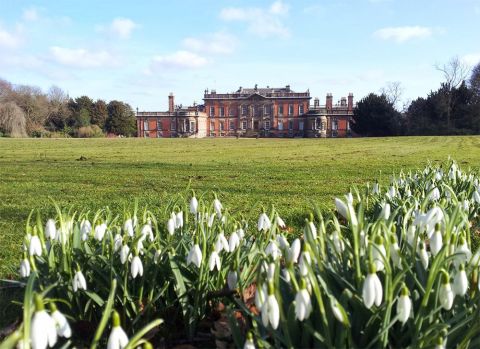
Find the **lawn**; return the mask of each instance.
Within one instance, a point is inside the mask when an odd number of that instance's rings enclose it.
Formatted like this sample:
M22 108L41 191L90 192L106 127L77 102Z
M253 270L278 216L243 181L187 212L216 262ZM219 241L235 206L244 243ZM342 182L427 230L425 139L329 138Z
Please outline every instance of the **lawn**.
M351 185L362 185L378 177L382 183L388 183L392 172L423 167L427 161L443 162L450 156L458 161L461 167L480 168L480 137L406 137L400 138L366 139L136 139L0 139L0 278L15 277L21 252L21 241L25 221L31 209L38 209L45 216L53 212L51 198L62 206L93 210L107 205L119 212L125 207L132 207L136 199L141 206L158 207L176 193L183 192L190 187L213 198L213 191L219 194L220 199L238 212L257 215L262 204L267 207L273 203L288 223L298 226L314 203L324 207L333 207L333 198L346 192Z

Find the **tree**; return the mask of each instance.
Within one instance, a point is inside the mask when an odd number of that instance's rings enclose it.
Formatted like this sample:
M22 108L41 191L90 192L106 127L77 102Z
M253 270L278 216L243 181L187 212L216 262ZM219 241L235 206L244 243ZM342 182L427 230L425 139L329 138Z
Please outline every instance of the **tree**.
M371 93L359 102L354 110L352 129L358 134L364 136L389 136L398 134L400 132L401 116L399 112L395 110L392 103L390 103L385 95L379 95Z
M403 94L403 89L400 82L399 81L396 81L392 82L387 82L386 86L381 88L379 93L385 95L388 101L395 107L397 107L400 102L402 94Z
M104 100L98 99L94 104L92 117L90 122L94 125L98 125L101 129L105 129L105 124L108 117L108 110L106 102Z
M63 90L56 86L51 86L47 94L49 105L49 113L48 118L46 123L46 127L52 131L60 131L64 130L69 118L71 117L71 112L68 106L69 99L67 94Z
M106 130L111 133L118 135L131 136L136 136L136 120L135 115L132 109L128 104L118 101L114 100L109 103L107 108L108 110L108 117L106 121Z
M469 86L472 90L475 96L476 101L480 103L480 61L472 70L472 72L469 81Z
M26 122L25 115L21 108L16 105L15 103L10 101L2 104L0 104L0 133L4 133L9 135L11 137L23 137L27 136L26 129Z

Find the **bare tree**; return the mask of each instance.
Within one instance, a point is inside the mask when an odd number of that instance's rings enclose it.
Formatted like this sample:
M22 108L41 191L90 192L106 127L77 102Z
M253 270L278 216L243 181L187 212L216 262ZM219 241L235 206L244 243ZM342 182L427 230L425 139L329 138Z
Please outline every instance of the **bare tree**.
M444 83L450 91L454 88L458 88L467 77L470 71L470 67L465 63L457 56L451 58L447 63L442 65L436 64L435 68L443 74L445 81Z
M10 135L10 137L23 137L27 136L26 129L26 120L25 115L21 108L17 106L14 102L7 102L0 105L0 130Z
M387 99L387 101L397 108L398 104L399 104L404 90L399 81L394 81L392 82L387 82L386 86L380 89L380 93L384 95Z
M472 72L469 81L469 85L475 94L476 99L480 99L480 61L472 70Z

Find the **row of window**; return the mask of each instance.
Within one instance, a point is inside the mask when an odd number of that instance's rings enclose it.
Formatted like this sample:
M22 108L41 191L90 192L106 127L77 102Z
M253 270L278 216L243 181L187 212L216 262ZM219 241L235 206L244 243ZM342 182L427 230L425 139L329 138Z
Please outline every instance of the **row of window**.
M271 115L272 111L272 105L258 106L252 106L242 105L241 108L241 115L244 116L249 116L247 115L256 116ZM218 117L225 117L226 115L225 111L226 107L218 107ZM294 104L289 104L288 107L288 115L294 115ZM284 115L284 105L279 105L277 109L278 111L278 115ZM305 109L303 104L298 106L298 114L300 115L304 114ZM215 115L215 106L210 106L209 112L209 116L214 117ZM229 111L229 116L236 116L236 108L229 108L228 113ZM249 109L251 109L251 113L248 113Z
M183 131L188 132L194 132L196 129L195 122L193 121L184 120L182 123L182 121L179 123L183 124ZM161 119L157 119L156 126L156 130L161 131L163 128ZM175 129L176 131L176 123L174 119L170 120L170 130L174 131ZM149 124L148 120L144 120L143 125L144 132L145 131L149 131Z

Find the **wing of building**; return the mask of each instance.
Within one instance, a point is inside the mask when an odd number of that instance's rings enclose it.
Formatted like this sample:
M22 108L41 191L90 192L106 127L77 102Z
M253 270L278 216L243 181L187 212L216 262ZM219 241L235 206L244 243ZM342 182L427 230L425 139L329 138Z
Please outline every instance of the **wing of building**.
M175 106L173 93L169 97L169 110L165 112L137 112L138 137L192 137L196 138L211 137L351 137L350 124L353 113L353 94L343 98L334 105L332 94L327 94L325 105L320 105L319 99L315 97L313 105L310 105L310 91L296 92L291 89L289 85L281 88L258 88L256 84L254 88L244 88L240 87L237 91L229 93L218 93L214 90L204 90L204 105L195 105L185 108L181 106Z

